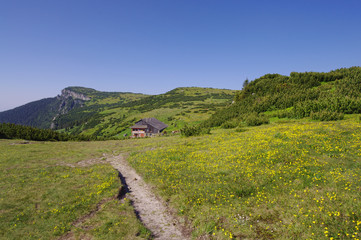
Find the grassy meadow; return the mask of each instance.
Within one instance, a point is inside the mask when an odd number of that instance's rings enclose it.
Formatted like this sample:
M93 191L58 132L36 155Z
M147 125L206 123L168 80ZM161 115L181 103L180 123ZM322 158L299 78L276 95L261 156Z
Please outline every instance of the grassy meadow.
M216 130L212 135L200 137L184 138L175 145L141 153L133 153L128 160L146 179L156 187L158 193L165 198L178 213L191 221L194 228L194 238L209 236L220 239L360 239L361 213L361 122L352 118L347 120L335 122L322 122L302 121L292 122L282 121L264 126L238 130Z
M355 116L348 116L345 120L333 122L319 122L307 120L277 120L268 125L236 129L214 129L211 135L187 138L176 136L116 141L88 142L33 142L21 145L22 140L0 140L0 178L1 182L0 211L0 239L56 239L70 234L76 238L111 239L147 239L151 234L136 217L129 201L116 199L121 184L114 169L105 161L103 154L129 154L128 160L131 164L175 210L179 216L189 221L193 229L193 238L208 239L360 239L361 215L361 121ZM92 217L85 217L93 212Z
M0 239L56 239L67 234L76 238L113 239L142 239L150 237L150 232L144 228L135 215L133 209L128 200L119 201L116 197L121 186L117 173L109 164L105 164L102 154L119 148L116 142L34 142L23 144L23 140L0 140L0 187L1 191L0 200ZM90 218L86 216L95 211Z

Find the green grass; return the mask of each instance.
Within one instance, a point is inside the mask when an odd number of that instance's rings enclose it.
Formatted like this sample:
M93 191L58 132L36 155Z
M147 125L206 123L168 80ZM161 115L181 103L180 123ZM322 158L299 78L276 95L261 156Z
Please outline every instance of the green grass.
M169 147L143 153L133 154L129 160L132 164L176 210L179 214L191 220L194 228L193 237L212 236L216 239L228 239L232 238L247 239L354 239L360 238L361 216L361 125L357 119L353 118L344 121L323 123L317 122L281 122L260 127L248 128L243 132L219 129L210 136L197 137L185 139L179 138L180 143Z
M105 203L102 209L97 213L96 217L90 218L85 221L78 227L74 230L74 234L77 238L81 239L87 236L92 236L93 238L100 239L146 239L150 238L151 233L145 227L140 225L138 220L134 216L133 208L130 203L130 201L126 199L125 201L121 203L116 199L112 199L111 201Z
M192 223L194 238L231 239L358 239L360 235L361 219L361 122L358 115L346 115L345 120L334 122L319 122L306 120L276 120L270 124L258 127L245 127L238 131L234 129L213 129L211 135L187 138L178 136L127 140L123 141L39 143L20 145L11 145L22 141L0 140L1 179L0 218L0 238L11 239L27 238L32 239L54 239L70 232L77 238L112 239L125 239L148 238L150 234L135 217L129 201L120 202L112 197L117 194L120 184L113 169L101 160L103 153L110 154L131 153L128 160L154 189L178 214ZM92 217L74 227L72 223L95 209L103 202L101 209ZM79 163L86 159L99 159L99 163L81 167Z
M0 140L0 147L0 187L1 191L0 204L0 239L55 239L70 232L76 236L91 236L97 239L119 239L119 235L125 239L148 238L150 234L137 219L128 201L121 203L115 198L121 185L116 172L112 167L101 160L102 153L108 153L112 150L119 149L116 142L90 142L86 143L72 142L33 142L29 144L19 144L22 140ZM104 200L108 201L102 207L90 220L92 227L84 229L80 226L74 226L73 223L83 216L96 209L97 205ZM94 158L93 162L83 161Z

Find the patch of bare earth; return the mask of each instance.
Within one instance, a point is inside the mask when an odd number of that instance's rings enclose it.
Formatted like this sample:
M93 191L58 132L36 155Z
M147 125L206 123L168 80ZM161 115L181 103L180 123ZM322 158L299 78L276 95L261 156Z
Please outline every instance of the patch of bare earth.
M143 223L153 234L154 239L165 240L184 240L189 239L189 232L186 227L179 223L179 221L169 212L171 212L164 203L164 202L155 195L152 190L128 163L122 155L109 157L107 160L113 167L119 171L119 176L128 189L128 192L125 196L131 200L136 212Z
M98 164L103 164L106 162L101 158L97 158L93 159L89 159L80 161L76 163L70 163L60 162L55 165L61 166L65 166L74 168L77 167L86 167Z
M34 142L25 141L21 141L21 142L10 143L10 145L21 145L30 144L34 144Z

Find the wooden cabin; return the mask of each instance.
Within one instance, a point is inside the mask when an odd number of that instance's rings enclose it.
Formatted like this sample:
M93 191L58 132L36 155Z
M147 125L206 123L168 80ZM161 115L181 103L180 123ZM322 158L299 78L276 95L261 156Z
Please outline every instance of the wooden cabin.
M163 132L164 129L168 127L168 125L167 125L155 118L144 118L137 122L136 122L134 126L130 127L132 131L131 137L135 138L140 137L149 137L158 135Z

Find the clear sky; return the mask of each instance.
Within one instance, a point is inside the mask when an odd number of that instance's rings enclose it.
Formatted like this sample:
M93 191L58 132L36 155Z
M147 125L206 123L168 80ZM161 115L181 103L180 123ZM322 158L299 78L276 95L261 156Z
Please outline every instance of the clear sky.
M334 69L361 65L361 0L304 0L300 1L280 0L146 0L53 0L0 0L0 112L39 99L56 96L66 86L82 86L104 91L125 91L152 94L163 93L177 87L193 86L236 89L241 89L243 81L247 78L252 80L268 73L278 73L287 75L291 72L320 71L327 72Z

